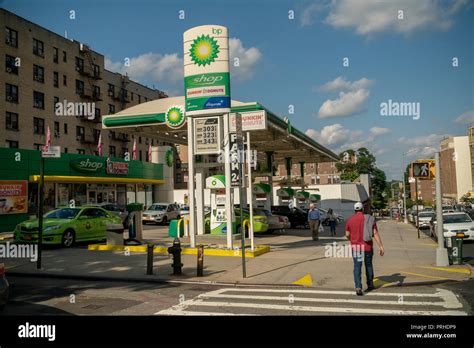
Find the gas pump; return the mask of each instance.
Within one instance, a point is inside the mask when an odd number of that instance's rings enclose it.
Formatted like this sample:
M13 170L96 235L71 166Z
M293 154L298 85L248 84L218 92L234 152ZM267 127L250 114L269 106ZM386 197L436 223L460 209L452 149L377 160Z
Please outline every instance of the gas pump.
M272 188L271 185L263 183L257 183L253 185L252 191L253 207L256 208L260 208L265 209L270 211L271 209L271 192Z
M297 191L295 197L295 201L296 207L303 209L304 209L308 208L309 204L309 199L310 195L309 192L305 191Z
M226 204L225 187L225 175L215 175L206 178L206 188L210 189L211 193L211 201L210 224L210 233L216 235L222 235L227 233L227 224L226 209L225 202ZM235 215L234 213L230 220L235 224ZM233 232L235 233L237 232L234 227Z
M278 198L278 205L294 206L294 201L293 203L294 197L294 191L292 188L288 187L286 188L281 188L277 190L276 194Z

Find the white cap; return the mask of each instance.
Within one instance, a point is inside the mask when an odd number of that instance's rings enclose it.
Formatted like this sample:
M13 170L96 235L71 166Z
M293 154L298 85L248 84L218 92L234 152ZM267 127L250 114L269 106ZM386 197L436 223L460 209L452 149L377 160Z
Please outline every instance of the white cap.
M362 203L360 202L358 202L354 204L354 210L363 210L364 207Z

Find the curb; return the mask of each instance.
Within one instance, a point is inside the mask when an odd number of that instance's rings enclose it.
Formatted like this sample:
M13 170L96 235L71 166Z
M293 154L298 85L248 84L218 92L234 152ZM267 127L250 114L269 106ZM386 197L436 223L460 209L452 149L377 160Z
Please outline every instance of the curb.
M287 287L315 289L321 288L316 286L306 286L295 284L277 284L259 283L255 284L243 283L238 281L234 282L216 281L208 281L170 279L166 279L139 277L135 278L114 277L87 275L67 275L51 273L30 273L11 271L6 273L9 276L20 277L65 279L91 281L99 281L122 282L130 283L133 282L147 283L168 284L186 284L205 285L243 287L269 287L276 288ZM404 283L400 284L394 283L384 286L375 288L376 290L384 288L407 287L424 286L428 286L449 283L456 283L468 280L454 280L448 279L446 280L427 281Z

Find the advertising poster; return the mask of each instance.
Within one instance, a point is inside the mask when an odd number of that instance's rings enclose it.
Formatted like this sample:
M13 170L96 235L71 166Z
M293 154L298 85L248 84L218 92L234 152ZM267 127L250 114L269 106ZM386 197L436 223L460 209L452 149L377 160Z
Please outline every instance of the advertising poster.
M0 180L0 215L5 214L10 214L27 213L28 206L27 202L28 192L28 181L12 180Z

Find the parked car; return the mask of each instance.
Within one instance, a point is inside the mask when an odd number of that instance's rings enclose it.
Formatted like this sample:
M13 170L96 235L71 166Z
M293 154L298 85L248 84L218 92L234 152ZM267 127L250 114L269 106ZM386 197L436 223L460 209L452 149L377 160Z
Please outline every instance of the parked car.
M189 206L187 205L182 205L179 209L179 214L181 217L185 215L189 215Z
M180 212L178 207L176 204L168 203L153 203L147 210L143 212L142 216L142 220L143 224L150 223L162 223L163 225L174 219L180 219Z
M115 203L103 203L98 206L117 216L121 218L123 220L122 221L127 217L128 213L125 209L125 208Z
M272 214L270 210L265 209L257 208L255 209L254 210L254 214L259 215L265 215L267 218L269 226L268 229L269 232L273 232L279 230L283 230L287 229L291 227L291 224L286 216Z
M9 293L9 283L6 278L5 271L5 267L3 263L0 263L0 311L1 313L4 309L8 301Z
M474 220L474 211L473 209L470 209L466 210L466 212L470 217L470 218Z
M290 220L291 228L295 228L298 226L303 226L306 228L308 227L307 214L304 210L295 207L291 208L287 206L271 206L271 210L272 214L280 215L285 216Z
M122 224L121 219L117 216L100 207L88 206L73 208L62 208L54 210L45 214L43 221L43 244L59 244L65 247L71 247L75 242L82 241L102 240L106 238L106 229L108 224ZM37 243L38 239L38 219L31 219L23 222L17 225L14 232L14 241L18 243Z
M423 211L419 213L417 218L416 219L416 224L414 225L418 225L421 228L427 227L429 228L430 227L430 223L432 219L436 214L432 211Z
M453 213L443 213L443 233L444 237L451 237L456 236L457 233L465 233L465 240L474 240L474 222L467 213L461 212L455 212ZM430 226L430 230L431 236L437 238L436 228L437 224L436 220L436 216L433 216Z

